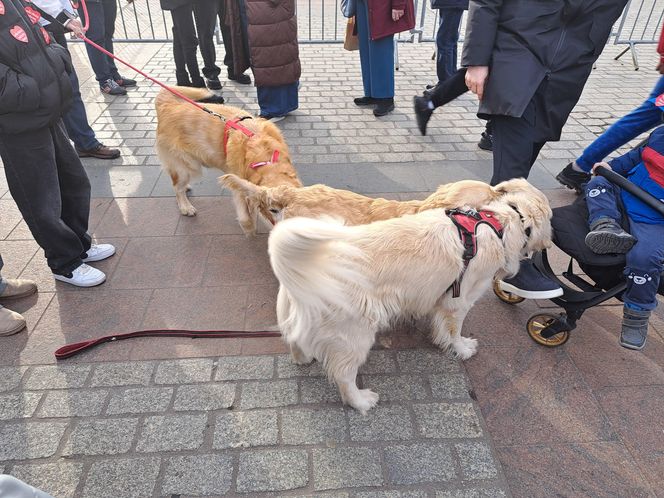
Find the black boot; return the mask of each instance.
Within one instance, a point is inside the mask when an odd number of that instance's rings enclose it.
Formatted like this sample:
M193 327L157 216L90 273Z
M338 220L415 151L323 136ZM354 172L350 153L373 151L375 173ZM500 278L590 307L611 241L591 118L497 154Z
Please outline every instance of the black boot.
M628 252L637 241L634 237L622 229L620 225L615 220L608 218L600 218L592 223L590 227L591 231L586 235L585 243L595 254L624 254Z
M620 342L621 346L629 349L640 350L645 346L648 328L649 319L651 312L647 310L635 310L625 306L624 310Z
M354 101L355 105L360 106L365 106L374 105L378 103L379 101L380 100L372 97L365 96L363 97L355 98Z
M394 103L394 98L385 98L383 99L378 99L377 105L373 111L374 116L379 117L384 116L392 112L395 108Z
M590 173L576 171L573 167L573 163L569 163L565 168L556 175L556 179L563 185L575 191L579 194L583 193L583 190L586 184L590 181L591 177Z
M480 140L478 143L478 147L483 150L488 151L492 151L493 147L493 139L492 134L491 134L486 130L482 132Z
M414 110L418 128L422 135L426 135L426 130L428 122L433 114L434 108L430 98L426 96L421 97L417 96L414 99Z
M229 67L227 71L229 81L230 80L235 81L240 84L246 85L251 84L252 81L250 76L244 73L241 74L236 76L233 70Z

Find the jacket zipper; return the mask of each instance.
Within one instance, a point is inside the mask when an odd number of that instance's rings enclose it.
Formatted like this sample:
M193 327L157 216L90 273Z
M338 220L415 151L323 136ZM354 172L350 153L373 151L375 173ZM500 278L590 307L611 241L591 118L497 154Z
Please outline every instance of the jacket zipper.
M59 90L59 95L62 96L63 94L62 87L59 76L53 63L47 53L44 47L39 40L39 36L43 36L41 33L34 29L33 25L27 20L23 16L20 11L15 4L15 1L21 1L19 0L9 0L9 3L12 7L18 16L20 20L24 25L27 29L30 32L37 38L36 42L38 46L46 60L54 76Z
M556 59L560 49L566 37L567 27L567 22L563 26L562 32L555 50L549 67L546 73L546 77L548 80L556 60Z

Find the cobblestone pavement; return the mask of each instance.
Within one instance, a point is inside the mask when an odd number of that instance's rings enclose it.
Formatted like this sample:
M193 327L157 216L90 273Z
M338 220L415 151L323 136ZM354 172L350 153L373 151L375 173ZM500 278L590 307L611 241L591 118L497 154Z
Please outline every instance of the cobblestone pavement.
M647 347L639 354L618 347L619 306L614 302L588 311L567 344L551 351L528 340L523 327L530 313L554 310L549 302L528 302L509 307L487 294L469 314L463 331L481 342L477 356L462 365L428 346L426 324L400 324L380 337L361 381L382 395L378 409L365 419L339 405L335 391L316 373L290 366L280 339L195 340L141 339L109 344L54 367L53 351L59 346L116 332L148 328L235 329L258 330L273 326L276 285L266 255L266 228L256 239L246 239L237 226L228 195L216 185L217 172L208 171L193 186L192 201L200 211L196 218L181 217L153 150L156 122L152 103L157 90L143 81L125 97L100 96L80 44L73 48L90 120L102 141L122 149L122 158L112 161L85 160L94 191L90 224L94 237L117 244L118 255L97 265L109 275L103 287L81 291L53 281L39 250L16 209L0 168L0 248L6 264L2 274L36 279L40 294L11 304L28 319L28 331L0 341L0 468L60 496L93 497L259 495L398 497L591 496L664 497L664 434L652 414L664 411L664 319L654 316ZM427 138L417 134L410 99L433 79L432 44L399 46L401 66L397 76L397 111L382 120L352 105L351 98L362 94L358 58L335 45L301 46L303 69L299 111L280 123L302 179L396 199L420 198L442 183L466 178L489 179L491 156L475 147L483 123L475 117L475 98L467 94L434 114ZM545 146L530 178L556 206L572 202L574 195L560 187L552 176L614 120L641 102L655 82L653 47L639 47L641 71L633 71L630 60L612 61L619 48L608 46L560 140ZM163 44L118 45L118 53L160 78L173 83L171 47ZM228 83L223 90L230 104L256 111L255 88ZM566 258L552 251L555 268L564 268Z

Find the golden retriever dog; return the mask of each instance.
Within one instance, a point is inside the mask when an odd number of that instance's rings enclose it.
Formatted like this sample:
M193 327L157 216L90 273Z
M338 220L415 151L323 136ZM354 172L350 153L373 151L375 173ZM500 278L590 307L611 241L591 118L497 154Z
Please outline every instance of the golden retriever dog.
M223 117L225 121L216 116L205 113L162 88L155 101L158 121L156 147L162 166L171 178L180 212L187 216L195 216L196 210L187 197L190 179L200 175L203 166L234 174L257 185L268 186L288 185L298 187L302 185L292 164L288 148L279 129L269 121L254 117L238 108L217 104L204 104L208 109ZM205 89L185 87L174 87L178 91L191 99L204 102L211 99L212 93ZM251 137L243 131L227 125L231 120L242 118L237 124L247 130Z
M319 184L300 188L295 188L285 185L277 187L264 187L255 185L232 174L219 177L220 184L232 192L240 226L247 235L254 235L256 231L256 221L258 213L274 225L284 219L300 216L316 218L323 216L330 216L342 219L348 225L359 225L394 218L428 209L467 206L477 208L488 203L502 195L486 183L472 180L465 180L440 186L437 191L424 200L400 201L367 197L350 191L338 189Z
M468 359L476 352L477 340L460 335L465 316L474 303L490 286L494 278L516 274L522 257L551 245L551 209L545 195L520 178L502 183L495 188L502 196L483 207L502 225L502 237L486 224L476 227L477 253L464 268L464 249L457 227L443 209L434 209L366 225L348 226L332 219L292 218L278 223L270 234L268 245L272 268L280 283L276 309L279 327L296 363L307 363L315 359L322 362L330 378L337 384L344 402L363 413L377 404L378 395L368 389L357 389L356 380L358 369L365 361L378 331L389 326L393 319L402 315L432 317L432 342L443 349L451 349L461 359ZM460 279L459 297L453 297L451 286Z

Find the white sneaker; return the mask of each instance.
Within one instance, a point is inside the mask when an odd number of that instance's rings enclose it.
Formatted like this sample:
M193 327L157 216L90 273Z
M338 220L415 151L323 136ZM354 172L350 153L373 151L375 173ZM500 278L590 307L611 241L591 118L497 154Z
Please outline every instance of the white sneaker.
M110 244L92 244L90 248L87 252L87 257L82 260L84 263L100 261L108 258L115 254L116 250L114 246Z
M93 287L101 284L105 281L106 276L103 272L84 263L71 272L71 278L63 275L54 274L55 279L64 282L80 287Z

